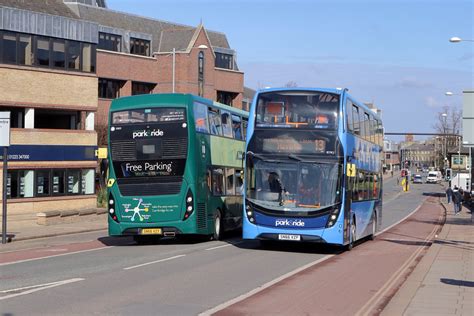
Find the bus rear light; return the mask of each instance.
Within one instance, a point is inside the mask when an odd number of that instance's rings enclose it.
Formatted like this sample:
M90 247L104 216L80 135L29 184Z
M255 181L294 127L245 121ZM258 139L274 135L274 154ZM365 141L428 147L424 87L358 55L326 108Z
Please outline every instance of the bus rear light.
M118 219L115 211L114 204L115 204L114 199L112 195L113 194L110 194L108 202L109 202L108 204L109 214L114 221L117 222L118 222Z
M183 220L185 220L189 218L193 212L194 208L193 201L193 195L191 190L188 190L185 201L186 201L186 209Z

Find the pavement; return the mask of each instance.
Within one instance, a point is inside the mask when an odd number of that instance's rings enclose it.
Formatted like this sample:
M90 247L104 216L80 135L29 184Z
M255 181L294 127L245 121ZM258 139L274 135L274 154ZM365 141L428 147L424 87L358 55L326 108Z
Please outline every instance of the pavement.
M414 270L385 307L381 314L386 316L397 315L474 315L474 208L469 209L463 206L460 214L454 216L453 204L443 203L446 213L446 221L441 231Z
M86 232L105 230L107 229L107 213L93 217L95 218L92 220L83 220L75 222L66 222L50 225L38 225L36 216L32 215L15 215L7 216L7 238L9 242L12 242L26 240L64 235Z
M446 221L442 229L419 263L384 308L380 315L474 315L474 208L463 207L462 212L454 216L453 204L443 203L446 213ZM107 213L93 220L70 223L63 223L45 226L36 224L36 217L10 217L7 226L8 235L13 242L23 240L72 234L83 232L107 230Z

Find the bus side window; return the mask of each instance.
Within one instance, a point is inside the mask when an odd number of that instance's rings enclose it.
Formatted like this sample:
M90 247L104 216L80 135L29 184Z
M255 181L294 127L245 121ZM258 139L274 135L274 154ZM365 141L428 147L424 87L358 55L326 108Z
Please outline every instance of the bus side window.
M236 169L235 172L235 194L238 195L243 195L243 171L238 169Z
M221 118L223 134L224 136L232 138L233 137L231 120L230 113L225 111L221 111Z
M234 185L235 183L234 177L235 169L233 168L226 168L226 195L235 195Z
M245 141L247 133L248 120L247 118L243 118L242 122L242 126L243 138Z
M352 104L352 109L353 127L353 131L355 135L360 135L360 124L359 109L357 106L353 105Z
M347 128L348 131L353 132L354 130L353 118L352 113L352 102L349 100L347 100L346 107Z
M224 194L225 187L224 182L224 170L221 168L217 168L212 170L212 191L213 195L219 196Z
M366 199L366 192L365 179L365 175L363 172L359 172L358 175L358 182L357 186L358 192L358 200L361 201Z
M208 119L207 106L203 104L195 102L193 107L195 122L195 127L197 132L202 132L209 133L209 126Z
M232 115L232 126L234 138L237 139L241 140L242 138L242 134L241 119L240 117L236 115Z
M222 136L221 121L221 119L217 110L216 110L209 108L209 117L210 133L214 135L218 135Z

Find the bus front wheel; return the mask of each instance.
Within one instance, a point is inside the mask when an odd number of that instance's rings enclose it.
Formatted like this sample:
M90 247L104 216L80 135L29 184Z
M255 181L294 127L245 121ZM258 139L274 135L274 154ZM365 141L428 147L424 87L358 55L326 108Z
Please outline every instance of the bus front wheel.
M222 238L222 225L221 214L219 210L217 210L214 216L214 230L212 235L212 239L217 240L221 240Z
M353 249L355 240L356 228L355 220L353 219L351 223L350 230L350 240L348 245L347 246L347 250L349 251Z

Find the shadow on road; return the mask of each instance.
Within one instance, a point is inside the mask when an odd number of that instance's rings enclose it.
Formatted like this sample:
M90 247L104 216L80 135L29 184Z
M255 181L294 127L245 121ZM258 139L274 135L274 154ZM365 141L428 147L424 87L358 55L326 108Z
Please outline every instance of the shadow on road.
M441 278L440 281L445 284L457 286L472 287L470 288L474 287L474 282L472 281L458 280L445 278Z
M135 242L133 236L112 236L102 237L98 238L98 241L107 246L132 246L161 245L165 245L196 244L210 241L212 239L206 235L179 235L175 237L147 236L140 236L145 238L139 243ZM241 230L236 230L238 231L226 232L223 237L224 237L223 242L235 243L236 239L240 239L242 235Z
M444 193L438 192L423 192L423 196L439 197L444 197L445 195Z
M262 240L244 240L246 241L239 243L233 245L239 248L248 250L253 249L261 251L267 251L290 252L308 253L317 254L333 254L335 255L344 252L344 249L341 247L330 245L317 243L301 242L288 242L284 241Z

